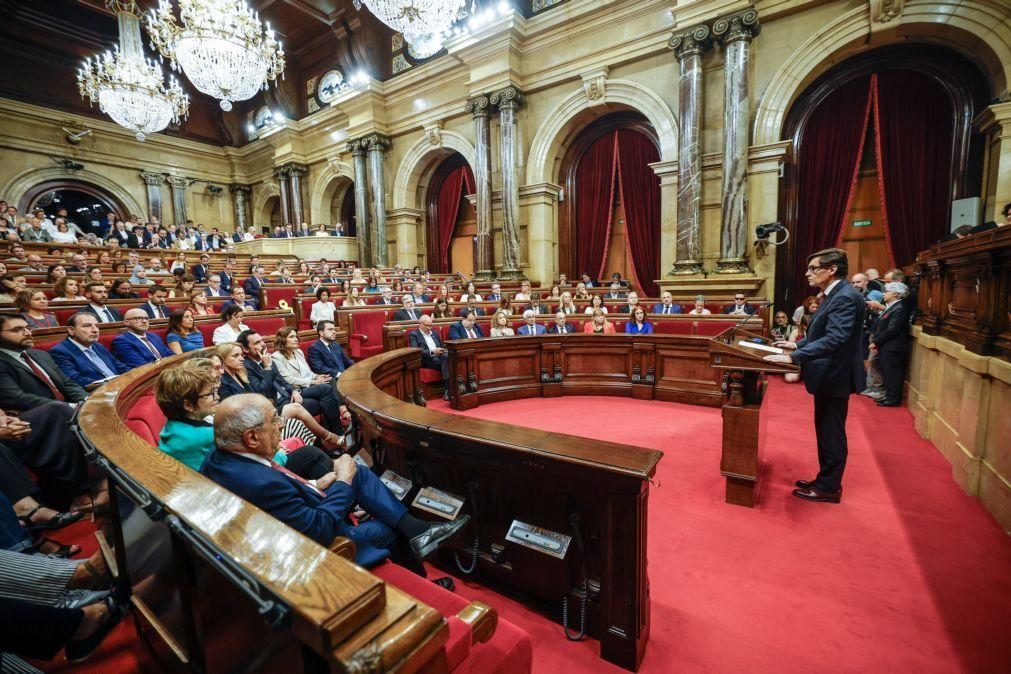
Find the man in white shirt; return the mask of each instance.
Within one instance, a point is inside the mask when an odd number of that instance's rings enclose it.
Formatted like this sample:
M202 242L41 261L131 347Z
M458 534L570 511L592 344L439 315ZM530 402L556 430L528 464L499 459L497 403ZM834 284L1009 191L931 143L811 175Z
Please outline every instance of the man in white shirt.
M210 297L224 297L229 295L221 286L221 279L220 275L216 273L213 273L207 277L207 286L204 292Z
M449 400L449 394L448 381L449 377L448 360L448 353L437 333L432 329L433 321L432 316L424 315L418 320L418 330L409 333L409 343L411 347L422 349L422 363L423 367L441 371L444 389L443 398Z

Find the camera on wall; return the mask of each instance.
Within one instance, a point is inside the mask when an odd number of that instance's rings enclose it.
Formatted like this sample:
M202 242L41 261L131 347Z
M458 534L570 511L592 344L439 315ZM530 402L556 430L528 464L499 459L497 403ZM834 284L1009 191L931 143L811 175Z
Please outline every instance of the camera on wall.
M789 237L789 232L785 227L781 221L756 225L756 240L754 244L756 249L756 255L760 258L764 257L767 253L767 249L770 245L775 246L785 243ZM778 240L774 240L770 237L777 233L783 233L783 236Z
M756 225L756 237L760 240L768 240L771 234L779 232L785 232L787 228L779 221L771 223Z
M206 190L210 195L214 196L218 196L223 192L223 188L219 186L212 184L208 184Z

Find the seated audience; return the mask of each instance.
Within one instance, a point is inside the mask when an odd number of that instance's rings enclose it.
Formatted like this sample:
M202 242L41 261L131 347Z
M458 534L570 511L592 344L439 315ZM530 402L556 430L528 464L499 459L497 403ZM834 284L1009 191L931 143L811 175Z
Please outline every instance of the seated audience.
M500 302L502 298L501 291L501 286L499 282L495 282L491 284L491 292L485 297L485 301L494 302Z
M448 337L450 339L470 339L481 338L485 336L480 326L476 324L476 313L465 309L463 314L461 320L450 326Z
M481 316L485 315L484 309L478 306L477 303L478 300L473 296L468 299L468 303L466 308L460 312L462 316L463 311L469 311L477 316Z
M634 309L639 305L638 293L634 291L629 291L626 296L626 304L618 308L618 313L627 313L631 314Z
M327 320L332 321L334 320L336 308L335 303L330 300L330 290L326 287L320 287L315 293L317 300L312 307L310 317L310 321L314 326L321 321Z
M14 305L33 330L43 328L58 327L58 321L54 314L46 313L48 306L48 298L43 290L22 290L15 298Z
M241 305L232 303L233 304L226 304L223 308L220 316L223 324L214 330L212 334L212 343L215 345L237 341L238 335L248 329L242 322L245 310Z
M548 299L555 300L560 300L561 296L561 291L559 286L555 285L556 286L552 286Z
M205 282L210 271L209 265L210 263L210 257L207 253L200 254L199 262L191 267L190 274L196 282L201 283ZM185 271L185 265L182 266L183 270ZM180 255L185 255L185 253L180 253Z
M66 268L61 264L54 264L49 266L48 265L45 282L54 284L61 278L66 277ZM0 273L6 273L5 267Z
M476 285L472 282L468 282L467 284L465 293L460 297L460 302L467 302L471 296L476 297L476 301L482 301L482 297L477 292ZM444 285L440 287L440 290L445 287ZM447 290L447 296L448 294L448 288Z
M271 358L281 376L292 386L303 390L310 387L322 384L328 384L333 377L328 374L317 374L310 367L300 347L298 332L294 327L284 326L276 332L274 340L274 351Z
M148 277L148 271L142 267L139 266L134 268L129 280L134 285L146 285L144 286L154 285L154 281Z
M588 305L583 313L590 316L596 311L601 311L605 316L608 312L608 308L604 306L603 297L599 294L593 294Z
M517 330L517 335L536 335L543 334L547 331L544 326L537 323L536 318L537 315L531 308L524 311L522 316L525 323Z
M124 278L120 278L113 281L108 295L109 299L140 299L139 293L135 293L129 280Z
M356 562L363 565L373 565L396 552L398 536L409 542L409 549L420 560L461 529L470 518L462 516L450 523L428 524L410 514L370 470L358 467L350 455L342 455L335 464L334 481L323 490L270 465L280 438L281 417L268 399L253 395L240 395L221 402L215 413L214 428L216 448L204 462L201 473L321 544L328 546L338 536L348 536L356 542ZM356 502L372 518L356 527L347 518Z
M661 302L653 305L652 313L657 314L678 314L682 313L682 307L678 304L674 303L672 295L669 291L664 291L661 296Z
M615 333L614 325L608 320L605 313L598 309L593 312L591 320L585 322L583 328L583 333L604 334L608 334Z
M196 328L194 314L190 308L181 308L173 311L170 316L165 340L169 349L175 354L185 353L205 347L203 334Z
M385 286L381 288L381 296L376 302L376 304L385 305L393 305L398 304L397 300L393 296L392 288Z
M491 324L490 337L514 336L514 331L510 324L510 314L498 309L492 317Z
M225 297L230 296L228 292L223 286L222 279L222 275L218 273L211 273L207 278L207 286L203 290L204 293L210 297Z
M345 300L343 302L342 306L347 307L365 306L367 304L360 294L361 292L359 286L353 286Z
M558 311L570 315L578 313L578 307L574 304L571 292L565 291L561 293Z
M512 307L511 309L512 300L508 294L503 294L498 306L495 311L504 313L508 316L512 316Z
M802 304L795 309L792 315L792 320L794 324L798 324L804 315L812 315L817 310L819 303L819 299L815 296L808 296L803 300ZM867 286L868 290L880 289L871 285L876 282L877 270L870 269L868 272L868 279ZM875 279L870 279L871 271L875 274Z
M318 339L308 347L308 362L311 370L318 373L327 374L336 379L355 362L345 354L340 344L336 340L337 333L335 323L331 320L323 320L316 324Z
M115 337L111 345L111 351L117 359L131 369L170 356L173 352L157 334L149 332L150 324L150 319L144 311L138 308L128 309L124 316L124 323L127 329Z
M514 295L513 300L519 302L530 302L531 298L531 284L527 281L522 281L520 291Z
M753 315L757 313L757 309L747 303L746 296L742 293L736 293L734 299L734 304L724 307L723 313L727 315L748 316Z
M260 293L266 282L265 277L265 268L261 265L257 265L253 270L252 275L245 279L242 285L246 299L253 304L254 309L259 309Z
M574 297L575 300L582 301L590 299L590 294L587 289L587 286L584 282L580 281L576 286Z
M65 220L57 219L56 225L57 229L56 233L52 235L52 240L57 243L68 244L74 244L78 242L77 233L71 232Z
M774 341L788 341L794 326L788 314L784 311L777 311L774 316L774 321L771 330L771 336Z
M617 282L611 282L609 292L605 295L605 299L624 299L625 295L621 291L621 284Z
M67 276L63 276L56 281L54 288L54 295L53 302L80 302L87 301L85 297L79 294L80 290L79 281L75 278Z
M542 298L540 292L533 292L530 297L530 304L525 308L524 315L526 310L532 311L536 314L547 314L551 313L549 306L541 301Z
M641 306L636 306L632 311L630 320L626 323L625 328L626 334L653 334L653 323L647 322L645 309Z
M423 315L418 320L418 330L409 331L409 346L421 349L422 353L422 367L438 370L441 372L444 389L443 396L445 400L449 399L448 379L449 375L448 354L438 334L432 328L433 320L431 316Z
M232 289L230 295L230 299L225 301L222 305L222 309L234 305L239 306L251 311L257 311L257 304L252 300L247 298L244 287L235 284Z
M576 331L575 325L567 322L568 315L563 311L558 311L555 315L555 320L547 330L548 333L553 334L570 334Z
M190 293L195 287L197 280L193 275L187 274L182 274L178 279L175 287L169 290L168 295L169 298L188 298Z
M102 345L98 341L100 334L97 318L89 312L81 311L70 316L67 323L67 338L49 349L49 354L63 373L70 379L86 390L92 390L107 380L129 371L130 368L120 361Z
M193 312L194 316L200 316L213 315L218 313L210 303L207 295L201 288L195 288L190 291L189 298L190 302L189 309Z
M27 288L26 278L22 275L18 274L7 273L0 277L0 303L13 303L16 296Z
M165 304L167 296L167 290L159 284L150 288L148 292L148 300L140 308L146 312L150 318L168 318L169 311Z
M706 301L705 296L699 295L695 297L694 306L687 314L690 315L711 315L711 311L704 306Z
M415 309L415 298L410 294L404 294L402 300L403 308L395 312L392 320L396 321L417 320L421 314L420 310Z

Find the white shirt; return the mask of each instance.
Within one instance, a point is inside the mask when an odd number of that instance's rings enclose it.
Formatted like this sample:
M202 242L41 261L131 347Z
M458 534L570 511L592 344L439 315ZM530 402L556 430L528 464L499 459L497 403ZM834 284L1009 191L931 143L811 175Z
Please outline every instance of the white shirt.
M225 323L215 329L212 335L212 343L215 345L228 342L235 342L239 334L243 331L248 329L241 321L237 330L233 330L229 324Z
M591 315L594 311L594 307L588 306L584 312L587 315ZM605 316L608 312L607 308L603 306L597 307Z
M52 241L60 243L77 243L77 236L73 233L69 231L63 232L55 231L57 232L52 233Z
M419 331L429 348L429 351L440 347L436 343L433 337L433 332L426 333Z
M315 324L323 320L333 321L335 312L335 302L328 302L318 301L312 305L310 318L310 322Z

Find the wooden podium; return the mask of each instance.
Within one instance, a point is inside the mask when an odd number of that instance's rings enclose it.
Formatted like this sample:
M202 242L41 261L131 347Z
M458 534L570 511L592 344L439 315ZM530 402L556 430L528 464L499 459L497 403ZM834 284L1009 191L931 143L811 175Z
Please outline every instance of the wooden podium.
M723 372L723 403L722 407L723 433L721 473L726 479L726 503L754 507L760 460L760 415L765 389L765 373L799 372L799 366L764 361L767 350L740 345L741 341L768 346L771 340L735 326L711 338L709 346L709 366Z

